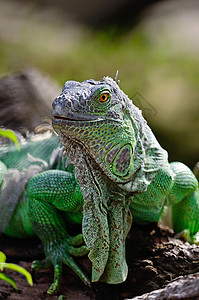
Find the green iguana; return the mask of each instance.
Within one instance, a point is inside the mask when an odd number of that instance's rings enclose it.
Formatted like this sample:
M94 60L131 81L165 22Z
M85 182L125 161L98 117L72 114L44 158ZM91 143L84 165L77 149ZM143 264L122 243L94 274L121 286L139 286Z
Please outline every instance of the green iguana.
M90 281L73 260L72 256L79 256L87 254L92 263L92 282L101 281L112 284L117 284L125 281L128 272L125 256L125 241L133 220L139 224L146 224L152 222L157 222L160 218L165 206L172 205L173 223L174 229L177 233L187 229L189 233L189 241L199 243L199 198L198 181L190 169L181 163L176 162L169 164L166 150L162 149L143 117L141 112L121 90L116 82L108 76L99 81L88 80L81 83L74 81L67 81L60 96L54 100L52 114L53 118L52 122L54 129L60 137L69 158L77 168L76 179L74 173L61 170L48 170L41 172L30 178L24 192L10 221L4 231L8 234L15 236L16 222L21 224L18 230L22 230L22 236L35 234L42 240L46 256L45 262L33 261L33 268L38 269L46 266L51 263L54 267L54 281L48 291L51 295L59 286L63 264L68 265L89 286ZM72 238L67 232L67 223L82 224L82 233ZM6 172L6 168L3 163L0 172L0 177L3 183Z

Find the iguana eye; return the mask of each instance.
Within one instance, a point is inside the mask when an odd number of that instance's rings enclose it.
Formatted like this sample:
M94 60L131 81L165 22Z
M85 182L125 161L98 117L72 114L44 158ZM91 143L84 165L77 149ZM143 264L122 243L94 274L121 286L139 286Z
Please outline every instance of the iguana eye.
M106 102L109 98L109 93L104 93L100 95L99 100L101 102Z

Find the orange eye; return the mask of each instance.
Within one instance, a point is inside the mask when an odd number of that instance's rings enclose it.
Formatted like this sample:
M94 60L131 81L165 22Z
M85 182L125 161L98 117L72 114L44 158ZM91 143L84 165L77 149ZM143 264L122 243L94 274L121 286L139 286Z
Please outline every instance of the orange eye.
M107 93L103 93L105 94L101 94L99 98L99 101L102 102L106 102L108 100L109 96L109 94Z

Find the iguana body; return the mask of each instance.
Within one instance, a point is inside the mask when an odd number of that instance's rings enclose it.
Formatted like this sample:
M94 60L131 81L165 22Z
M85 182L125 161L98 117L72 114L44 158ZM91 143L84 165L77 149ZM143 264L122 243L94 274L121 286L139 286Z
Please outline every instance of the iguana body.
M198 183L193 173L184 165L180 163L168 163L167 152L160 146L138 108L134 106L129 98L120 89L115 81L107 77L100 81L88 80L81 83L73 81L67 81L61 94L53 103L53 127L60 137L68 155L72 162L77 168L78 183L72 174L57 170L40 173L30 179L27 188L27 194L30 217L34 231L42 240L47 258L54 266L55 276L53 285L49 289L50 294L57 289L60 279L62 263L69 265L80 277L85 283L89 283L86 277L77 266L70 255L83 255L89 250L89 257L92 263L92 281L102 281L115 284L125 281L127 274L127 267L125 257L125 240L131 225L131 219L140 224L145 224L159 220L165 206L172 205L174 230L178 232L185 230L189 230L191 240L198 243L199 219L199 198ZM81 245L81 235L72 239L68 235L66 229L68 221L78 223L82 222L83 237L87 247L72 248L72 245ZM35 268L40 267L39 263L35 263Z

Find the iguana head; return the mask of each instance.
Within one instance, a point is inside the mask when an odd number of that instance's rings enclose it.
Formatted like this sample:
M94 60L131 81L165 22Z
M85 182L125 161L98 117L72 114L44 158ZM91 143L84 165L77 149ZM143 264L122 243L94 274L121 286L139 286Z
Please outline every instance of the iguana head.
M53 126L60 136L60 132L64 135L77 142L82 144L86 151L89 153L108 176L112 180L118 183L124 183L129 181L139 166L139 162L135 163L133 154L137 141L137 131L131 119L129 112L129 107L130 101L126 95L121 91L117 83L109 77L105 77L102 81L88 80L81 83L74 81L67 81L60 96L56 98L53 104ZM140 156L138 160L142 161L142 149L140 149Z

